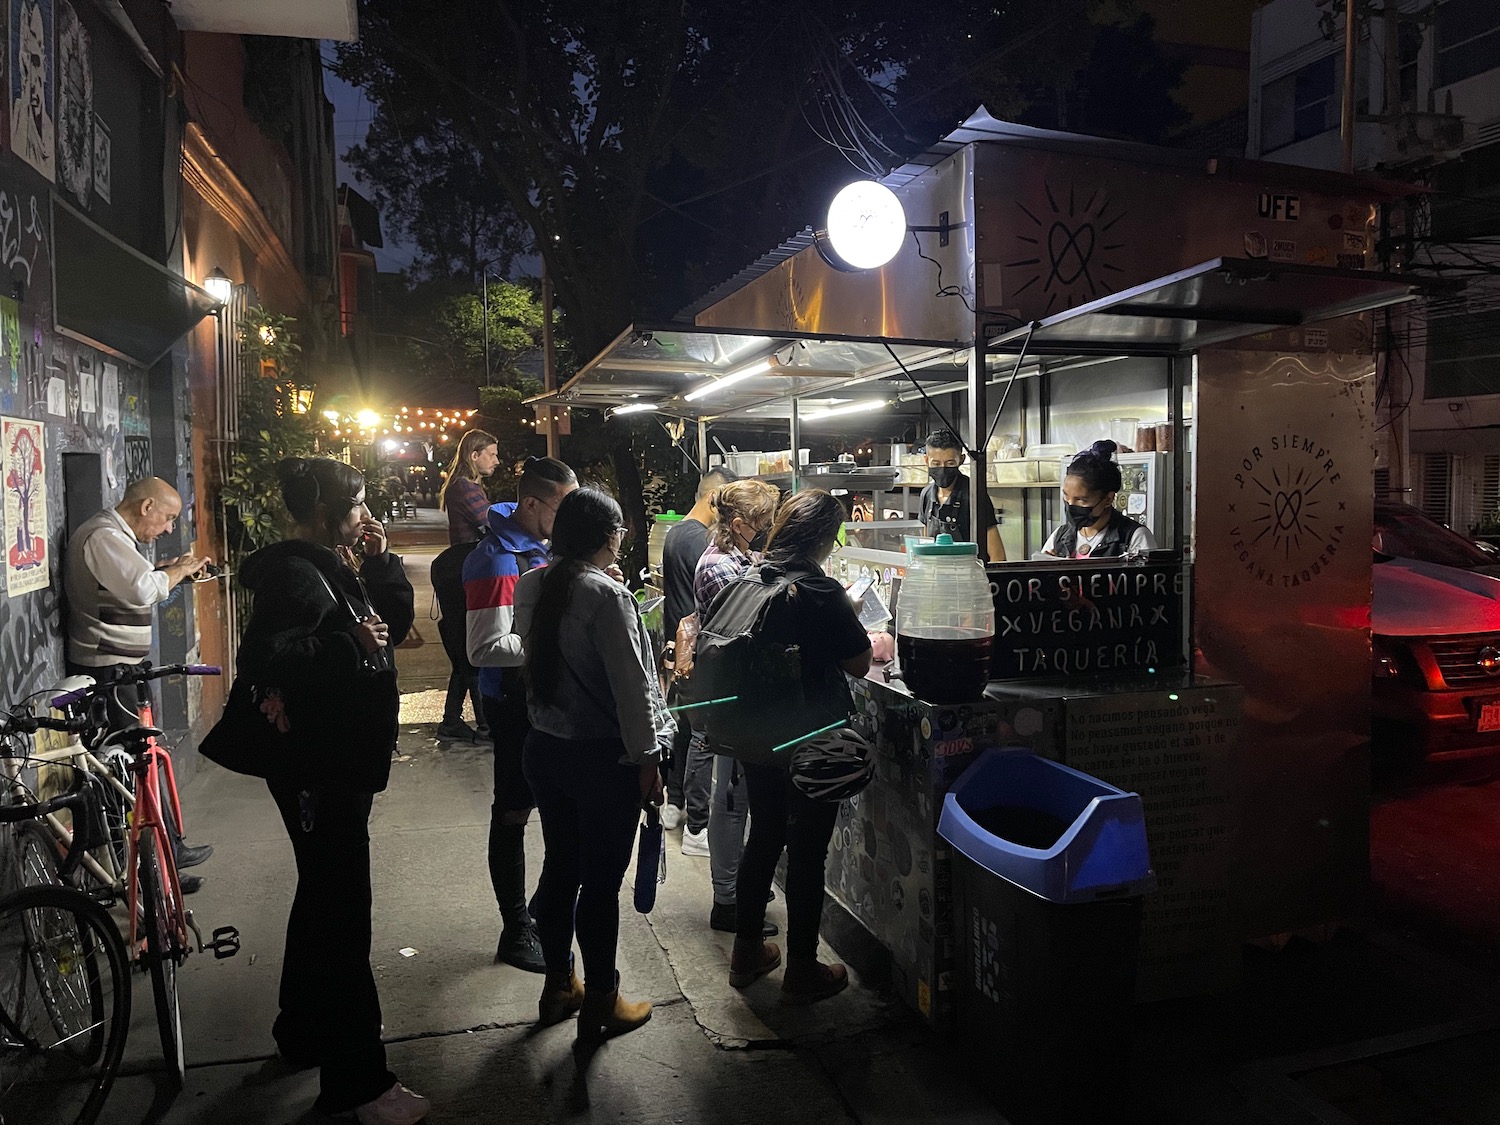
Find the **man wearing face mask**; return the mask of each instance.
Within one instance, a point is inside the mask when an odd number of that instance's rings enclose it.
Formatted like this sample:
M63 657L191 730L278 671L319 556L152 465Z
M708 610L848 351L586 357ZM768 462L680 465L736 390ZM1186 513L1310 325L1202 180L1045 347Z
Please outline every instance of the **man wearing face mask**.
M973 501L971 481L959 470L965 459L960 439L950 430L942 429L930 435L926 443L926 456L930 481L920 494L919 511L927 537L949 534L957 541L971 541L971 505ZM1006 554L998 530L998 520L992 503L986 493L979 496L980 532L978 550L981 561L1006 562Z
M1066 519L1055 528L1042 548L1041 557L1089 559L1135 555L1154 549L1156 544L1150 529L1115 508L1116 496L1122 485L1122 474L1113 456L1117 446L1108 440L1095 443L1071 462L1065 474L1062 488Z

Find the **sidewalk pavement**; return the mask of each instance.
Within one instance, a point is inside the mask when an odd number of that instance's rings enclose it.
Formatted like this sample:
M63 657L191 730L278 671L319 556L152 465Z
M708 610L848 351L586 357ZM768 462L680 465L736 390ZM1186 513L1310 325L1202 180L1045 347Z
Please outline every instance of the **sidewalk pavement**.
M900 1005L858 982L837 998L804 1009L780 1005L778 972L741 994L726 984L730 936L708 930L708 860L681 856L670 833L669 878L649 919L630 908L631 874L622 893L621 964L625 991L658 1005L649 1026L607 1044L581 1072L572 1053L573 1024L532 1030L540 978L491 963L498 921L484 865L492 760L481 747L437 744L430 724L406 723L390 787L376 802L372 825L375 908L374 964L382 996L391 1066L404 1081L433 1100L432 1122L779 1123L1004 1122L972 1083L964 1046L930 1031ZM1325 943L1295 941L1279 952L1249 951L1243 989L1228 996L1138 1007L1133 1089L1121 1092L1119 1120L1192 1125L1288 1125L1299 1122L1495 1122L1500 1091L1491 1060L1500 1039L1500 995L1492 968L1450 962L1398 932L1349 928ZM263 785L208 765L196 779L192 814L218 846L203 890L189 901L204 930L233 923L243 932L243 952L231 961L192 956L179 976L189 1069L186 1090L172 1099L158 1085L160 1059L149 983L140 976L125 1069L102 1120L173 1125L315 1122L316 1072L287 1073L275 1059L269 1029L274 1018L284 924L294 885L291 851ZM528 838L529 876L538 875L542 840L534 822ZM1089 1059L1079 1058L1078 1081L1089 1081ZM786 924L779 896L769 917Z

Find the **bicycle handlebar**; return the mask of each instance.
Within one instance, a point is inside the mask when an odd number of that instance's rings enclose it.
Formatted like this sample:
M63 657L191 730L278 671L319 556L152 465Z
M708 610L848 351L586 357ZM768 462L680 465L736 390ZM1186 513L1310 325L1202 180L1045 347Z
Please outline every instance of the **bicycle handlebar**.
M172 675L199 676L214 676L222 674L222 667L200 664L178 664L153 666L148 662L135 668L117 672L107 680L54 697L50 704L55 708L62 709L122 684L133 683L137 684Z
M31 734L43 729L75 733L82 733L92 729L93 722L86 716L58 718L22 714L11 716L0 721L0 735Z

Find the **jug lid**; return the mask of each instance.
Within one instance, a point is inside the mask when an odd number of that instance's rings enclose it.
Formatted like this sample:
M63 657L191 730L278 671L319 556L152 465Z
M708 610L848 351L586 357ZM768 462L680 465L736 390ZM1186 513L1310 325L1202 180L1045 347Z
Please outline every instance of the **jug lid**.
M670 522L679 522L685 517L676 513L675 510L669 510L654 517L655 521L663 523Z
M934 542L913 544L910 549L912 554L921 557L948 556L948 557L963 556L977 557L977 544L970 542L955 542L950 534L943 533L937 536Z

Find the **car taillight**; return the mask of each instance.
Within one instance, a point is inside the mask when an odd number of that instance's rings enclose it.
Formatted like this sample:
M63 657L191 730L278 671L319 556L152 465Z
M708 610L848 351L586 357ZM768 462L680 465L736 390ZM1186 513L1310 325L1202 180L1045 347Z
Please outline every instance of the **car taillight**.
M1398 639L1373 635L1372 640L1372 679L1377 682L1394 683L1421 689L1426 686L1419 667L1409 649Z

